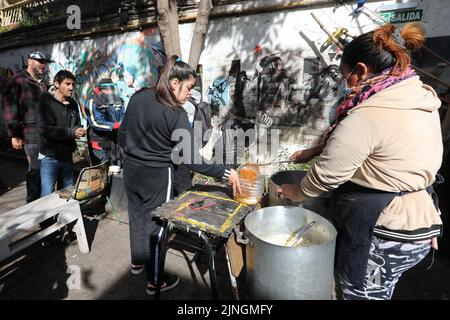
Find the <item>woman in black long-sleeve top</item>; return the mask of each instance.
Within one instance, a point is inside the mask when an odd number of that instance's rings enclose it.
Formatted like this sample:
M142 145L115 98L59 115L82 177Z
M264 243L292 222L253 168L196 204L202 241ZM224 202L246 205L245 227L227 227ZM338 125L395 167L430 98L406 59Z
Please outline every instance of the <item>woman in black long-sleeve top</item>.
M214 177L226 179L233 187L233 192L240 191L239 179L236 171L227 169L221 165L193 164L191 155L193 150L188 142L189 150L177 150L178 141L172 141L173 132L189 134L188 138L193 138L187 115L182 106L190 95L191 90L195 83L195 72L191 67L176 56L172 56L162 71L156 87L151 89L144 89L137 92L130 99L125 116L119 130L119 142L125 153L124 170L124 181L127 192L130 223L130 237L132 270L132 274L138 274L145 268L148 276L147 294L154 295L158 272L159 245L163 229L157 218L153 217L153 210L172 198L173 190L172 184L174 169L174 155L183 151L183 161L191 170ZM179 278L166 276L160 291L166 291L176 286Z

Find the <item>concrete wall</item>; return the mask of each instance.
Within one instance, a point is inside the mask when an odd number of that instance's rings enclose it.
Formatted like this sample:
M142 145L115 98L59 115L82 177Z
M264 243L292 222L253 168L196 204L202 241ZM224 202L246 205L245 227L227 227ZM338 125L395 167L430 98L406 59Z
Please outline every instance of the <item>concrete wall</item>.
M368 9L363 10L358 16L354 14L355 5L345 5L337 8L329 7L301 9L279 12L213 20L210 26L205 49L199 62L203 65L203 93L222 115L230 112L236 115L258 123L264 123L281 129L282 154L289 154L295 149L308 147L316 142L335 114L330 111L337 99L338 91L335 72L339 65L341 52L335 45L330 45L325 34L311 15L312 11L319 17L328 30L333 31L340 27L345 27L353 37L374 29L383 22L377 15L377 9L383 6L397 4L401 2L415 4L424 11L422 20L427 27L427 37L432 38L439 37L449 43L448 17L450 13L450 1L440 0L436 1L374 1L365 5ZM182 48L184 55L188 55L192 25L182 25ZM450 70L448 65L437 71L435 63L426 70L442 74ZM438 50L442 55L449 54L449 50L445 51ZM448 89L434 84L442 90Z
M372 13L382 6L401 2L414 3L425 11L422 21L426 24L429 38L440 37L448 42L450 0L418 1L373 1L365 4L367 8L357 15L353 13L355 6L345 5L335 8L328 6L318 8L296 9L228 18L212 19L200 63L203 67L202 90L204 97L210 101L219 119L231 117L246 122L257 123L282 129L282 141L287 150L282 151L287 154L296 149L306 147L315 143L329 123L332 107L338 95L336 72L339 64L341 50L327 41L327 37L312 17L311 12L315 13L330 31L344 27L354 36L373 29L383 22ZM67 68L77 75L76 97L83 106L91 91L93 81L108 74L117 83L126 102L132 93L141 87L153 85L157 77L157 68L165 62L161 49L160 40L156 27L145 30L76 41L71 41L32 47L28 47L0 52L0 79L22 68L28 52L34 48L50 53L54 61L49 67L47 81L60 69ZM192 23L179 25L183 58L187 61L193 27ZM447 72L449 66L444 66L443 73ZM436 67L431 65L430 70Z

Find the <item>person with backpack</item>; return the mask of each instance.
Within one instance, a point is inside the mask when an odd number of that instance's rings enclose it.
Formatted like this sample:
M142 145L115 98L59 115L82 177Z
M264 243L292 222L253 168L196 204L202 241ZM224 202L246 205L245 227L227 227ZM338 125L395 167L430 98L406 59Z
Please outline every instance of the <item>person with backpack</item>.
M116 165L121 163L121 151L117 143L117 132L124 115L125 111L124 103L117 93L117 85L109 78L102 78L95 87L94 93L87 103L86 114L87 120L89 124L88 133L88 144L90 157L92 165L97 165L107 160L110 165Z
M202 97L200 92L194 89L191 90L191 95L182 107L186 111L191 128L194 128L195 133L200 132L200 135L194 134L194 138L196 142L194 146L200 148L204 147L207 141L209 130L212 127L211 122L211 109L210 105L202 100ZM182 164L175 167L174 180L174 196L180 195L184 192L192 187L192 182L193 172L186 165ZM201 126L201 131L196 131L200 129L195 126ZM199 150L194 150L194 152L199 152Z

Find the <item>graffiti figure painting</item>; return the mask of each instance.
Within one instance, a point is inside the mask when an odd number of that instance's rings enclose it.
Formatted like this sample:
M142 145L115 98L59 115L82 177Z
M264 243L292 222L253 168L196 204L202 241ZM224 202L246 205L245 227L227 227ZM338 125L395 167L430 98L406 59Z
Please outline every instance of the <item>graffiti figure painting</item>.
M332 65L320 69L320 60L314 57L310 58L283 59L283 54L268 54L262 56L255 65L255 70L242 70L240 60L233 60L230 67L224 66L221 70L220 75L212 82L207 91L207 96L212 106L213 115L221 119L221 124L231 118L247 122L262 124L268 127L273 126L293 126L302 127L306 125L315 126L315 122L320 121L325 122L328 115L328 111L337 99L340 74L338 66Z

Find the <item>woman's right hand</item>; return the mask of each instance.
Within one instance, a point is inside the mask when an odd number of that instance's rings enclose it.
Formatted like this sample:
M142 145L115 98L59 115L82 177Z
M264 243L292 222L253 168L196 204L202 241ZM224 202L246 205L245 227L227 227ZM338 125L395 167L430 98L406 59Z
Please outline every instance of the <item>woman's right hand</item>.
M233 195L237 194L235 193L241 194L241 192L242 192L240 183L239 174L234 169L230 169L230 174L228 178L228 182L232 185L233 191Z
M296 151L295 153L290 156L289 160L293 160L296 163L305 163L307 162L316 156L318 156L322 151L324 146L321 144L319 144L315 146L308 149L300 150Z
M309 153L308 150L299 150L290 156L289 160L293 160L296 163L304 163L308 162L311 158Z
M294 160L295 163L301 163L308 162L309 159L307 159L306 154L308 152L304 152L307 150L297 150L299 151L295 151L289 158L289 160Z

